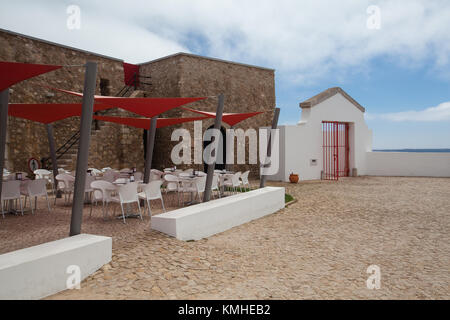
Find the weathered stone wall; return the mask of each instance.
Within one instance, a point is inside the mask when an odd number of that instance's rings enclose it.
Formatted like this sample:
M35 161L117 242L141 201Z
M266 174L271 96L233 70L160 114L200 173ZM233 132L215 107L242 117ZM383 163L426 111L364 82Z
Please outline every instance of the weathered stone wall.
M259 127L270 126L275 104L274 70L250 66L185 54L178 54L167 58L154 61L141 66L142 73L152 75L152 96L175 96L186 97L205 96L211 98L188 105L195 109L215 112L217 107L217 95L221 93L225 94L225 103L224 112L242 112L269 111L240 123L235 127L244 129L253 128L257 131ZM159 168L171 166L170 153L173 147L178 142L171 142L170 137L174 127L157 129L157 139L155 148L154 167ZM186 117L199 116L194 113L180 109L164 113L163 117ZM258 165L234 165L233 169L244 171L250 169L253 176L257 176L259 171ZM214 118L202 121L203 132L214 123ZM193 132L194 123L187 123L176 127L183 127ZM197 169L202 170L204 165L196 165ZM194 144L192 140L192 158L194 153ZM248 140L246 156L248 159ZM224 128L230 128L225 123Z
M240 123L236 127L246 129L270 125L275 104L274 70L261 68L185 54L178 54L142 64L139 74L152 77L141 81L152 82L151 86L143 84L135 95L153 97L180 97L209 96L207 100L189 105L197 109L215 111L217 106L217 95L221 93L225 95L225 112L269 111ZM109 80L108 94L115 95L123 86L123 66L120 60L54 44L25 36L14 34L0 30L0 60L32 63L72 65L22 82L11 88L10 103L50 103L81 102L80 98L53 91L36 85L41 84L82 92L84 81L84 69L82 65L87 61L98 61L97 89L95 94L101 94L100 85L101 78ZM119 168L136 166L141 171L144 165L143 130L115 124L105 124L101 122L100 130L94 130L91 141L89 166L100 168L108 166ZM11 171L27 171L27 159L33 157L40 159L49 155L46 129L44 125L17 118L9 117L8 136L8 161L7 168ZM157 129L153 167L161 169L172 165L170 158L171 151L176 142L169 141L174 128L181 127L193 131L193 122L181 125ZM53 123L57 149L61 145L79 129L79 116ZM186 117L199 116L178 108L160 115L164 117ZM251 169L253 175L258 175L258 165L236 166L232 169L239 170ZM115 109L105 112L111 115L138 116L128 112ZM213 124L213 118L202 122L203 131ZM74 169L76 164L75 154L68 169ZM203 169L203 165L197 165L197 169Z
M123 87L123 68L121 60L105 57L79 50L61 46L19 35L9 33L0 30L0 60L30 63L65 65L75 65L75 67L66 67L22 82L13 86L10 92L10 103L49 103L82 102L80 98L57 92L38 86L45 85L82 92L84 83L84 69L82 65L89 61L97 62L98 66L96 94L100 94L100 79L109 79L109 85L107 89L112 96ZM8 117L8 168L12 171L27 171L27 159L31 157L40 159L49 155L47 135L44 125L20 118ZM79 129L80 117L74 117L53 123L56 148L60 146ZM124 158L112 158L108 156L122 150L120 143L121 139L114 133L108 140L109 146L113 148L106 158L92 152L90 156L96 159L94 162L106 166L110 163L127 163L127 153ZM91 151L96 149L91 147Z

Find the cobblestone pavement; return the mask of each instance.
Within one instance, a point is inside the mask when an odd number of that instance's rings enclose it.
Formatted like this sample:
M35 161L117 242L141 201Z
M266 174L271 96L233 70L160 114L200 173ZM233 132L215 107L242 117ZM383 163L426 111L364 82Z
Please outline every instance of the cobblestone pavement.
M81 290L69 290L53 296L48 299L308 299L450 299L450 179L429 178L359 177L342 179L338 182L325 181L303 182L297 185L278 183L270 184L284 186L298 201L275 214L254 221L200 241L183 242L149 229L149 217L141 221L131 218L125 226L118 220L103 221L98 210L90 220L87 212L82 232L109 235L113 237L113 261L81 283ZM50 215L41 210L36 216L10 217L0 221L0 252L6 252L16 248L60 238L67 235L70 209L59 207ZM366 286L368 265L379 265L381 272L381 290L369 290ZM155 203L155 211L160 207Z

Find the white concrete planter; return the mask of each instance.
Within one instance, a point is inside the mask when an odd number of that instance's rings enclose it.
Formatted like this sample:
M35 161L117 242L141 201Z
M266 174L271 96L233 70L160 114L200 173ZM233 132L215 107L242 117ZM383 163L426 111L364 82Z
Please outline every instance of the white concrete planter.
M166 213L153 216L151 220L151 228L167 234L181 240L198 240L222 232L231 228L237 226L273 213L285 207L285 189L280 187L266 187L264 188L255 190L195 205L183 208Z
M81 280L86 278L104 265L110 262L112 257L112 239L108 237L83 234L79 235L0 255L0 299L39 299L67 289L67 279L74 275L74 270L68 266L79 266Z

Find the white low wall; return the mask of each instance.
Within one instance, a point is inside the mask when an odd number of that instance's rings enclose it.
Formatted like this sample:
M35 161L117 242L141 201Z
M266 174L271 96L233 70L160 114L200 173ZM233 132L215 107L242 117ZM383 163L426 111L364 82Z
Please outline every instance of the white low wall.
M111 261L112 253L112 239L107 237L84 234L79 235L0 255L0 299L39 299L67 289L67 280L73 274L67 273L69 266L74 265L79 266L82 280L93 273L104 265Z
M266 187L264 188L255 190L195 205L179 209L166 213L152 216L151 221L151 228L167 234L181 240L198 240L222 232L231 228L273 213L285 207L285 189L278 187Z
M436 177L450 177L450 153L430 153L408 152L367 152L367 164L366 175L382 176L413 176Z

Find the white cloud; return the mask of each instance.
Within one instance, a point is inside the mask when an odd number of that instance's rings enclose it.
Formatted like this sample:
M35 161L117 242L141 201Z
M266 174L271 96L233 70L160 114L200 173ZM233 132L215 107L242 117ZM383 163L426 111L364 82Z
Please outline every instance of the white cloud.
M137 24L109 15L103 8L90 8L86 5L80 4L81 14L81 29L68 30L66 22L68 15L66 9L69 3L45 1L40 3L23 1L3 4L0 13L0 27L6 29L66 45L125 60L132 63L143 62L181 51L189 52L189 49L176 42L155 33Z
M407 111L392 113L376 114L372 114L366 113L365 116L366 120L374 120L378 119L390 121L395 122L429 122L450 121L450 102L444 102L435 107L425 108L427 109L417 111L415 110Z
M378 0L343 0L339 1L295 0L246 0L206 0L124 1L120 0L102 1L41 1L38 6L35 1L10 2L3 4L0 14L0 26L6 28L125 59L131 62L141 62L178 51L199 50L201 54L274 68L284 81L303 84L332 77L338 79L351 69L365 72L371 59L387 56L406 67L430 63L438 74L450 74L450 2L446 0ZM65 7L72 2L78 4L82 13L82 31L72 31L65 29ZM367 6L377 4L381 10L381 30L370 30L366 28Z

